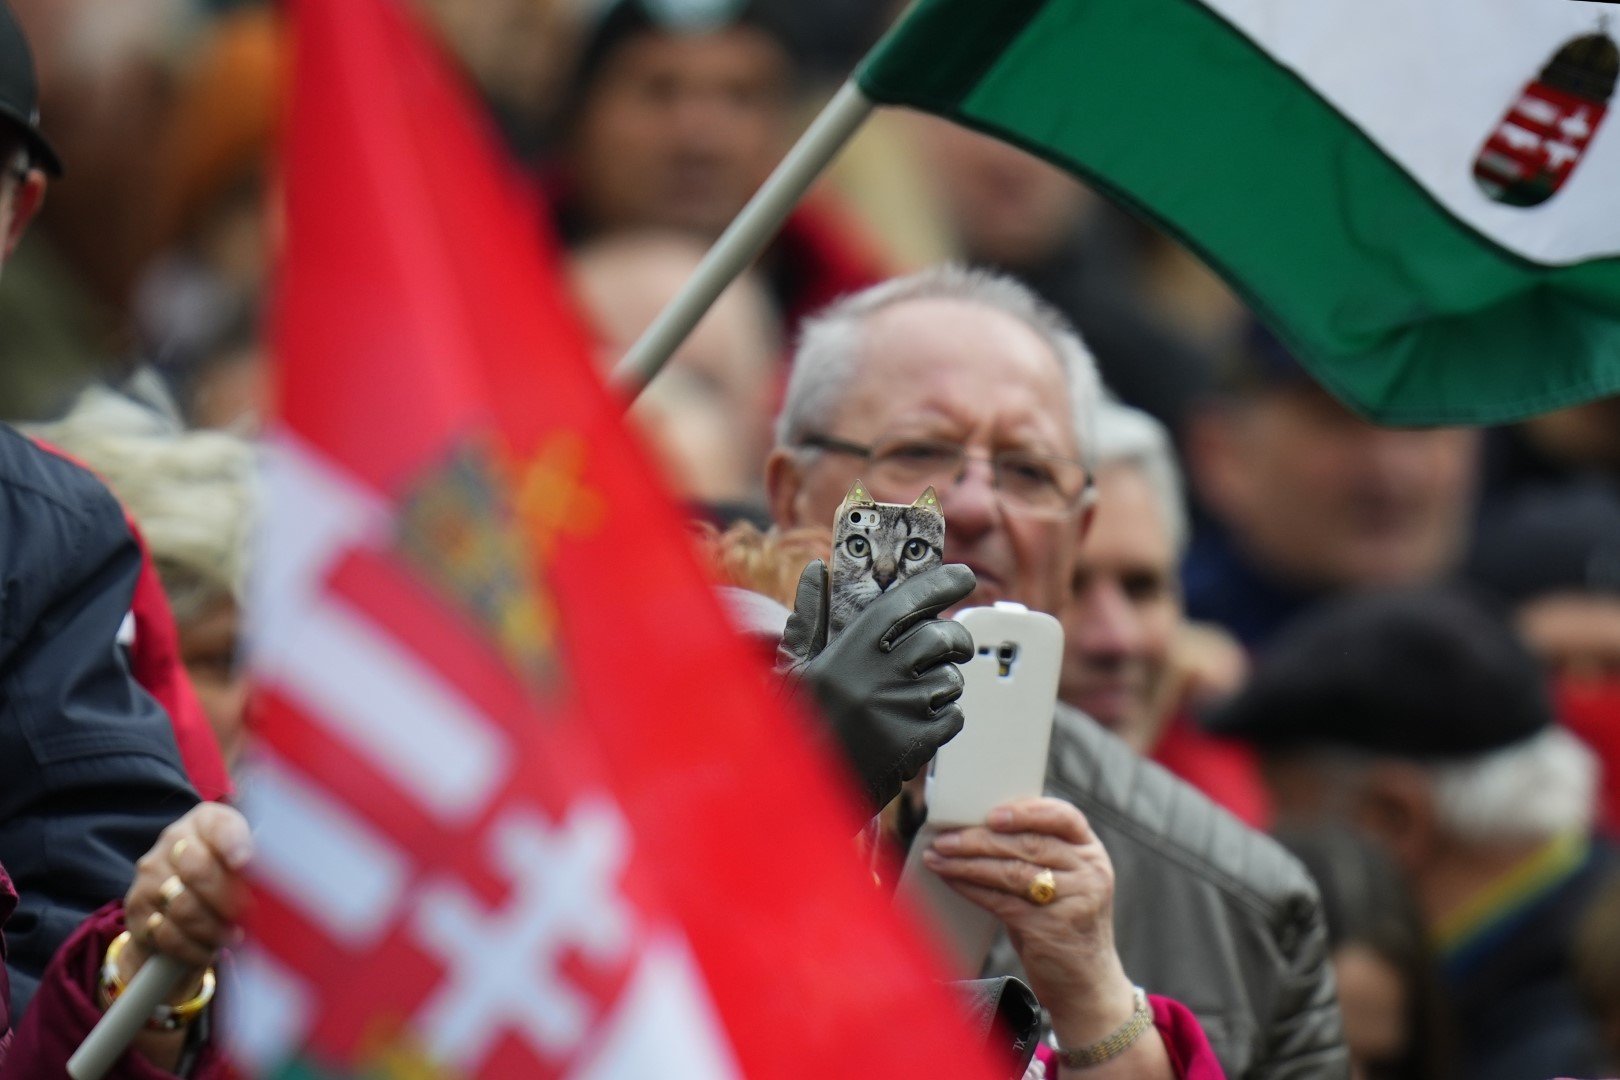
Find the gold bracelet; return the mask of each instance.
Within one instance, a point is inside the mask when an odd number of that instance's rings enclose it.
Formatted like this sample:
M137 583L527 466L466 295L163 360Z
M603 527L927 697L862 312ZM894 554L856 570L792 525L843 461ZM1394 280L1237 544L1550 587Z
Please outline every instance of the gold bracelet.
M1144 990L1140 987L1134 987L1134 1011L1121 1027L1100 1041L1075 1050L1057 1049L1057 1056L1062 1065L1068 1068L1087 1068L1103 1064L1125 1052L1153 1024L1153 1015Z
M210 1004L217 988L214 969L210 967L204 972L199 990L192 998L174 1005L158 1004L146 1022L146 1027L152 1031L173 1032L189 1026ZM118 969L118 961L131 936L126 929L108 944L100 974L99 995L103 1012L123 993L125 986Z

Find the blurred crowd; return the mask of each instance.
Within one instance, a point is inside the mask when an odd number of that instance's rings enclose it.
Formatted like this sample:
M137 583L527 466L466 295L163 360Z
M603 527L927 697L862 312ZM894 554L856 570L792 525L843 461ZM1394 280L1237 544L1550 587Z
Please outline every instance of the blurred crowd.
M1100 841L1115 865L1114 930L1129 978L1192 1009L1230 1076L1340 1076L1309 973L1252 974L1303 955L1284 940L1321 932L1356 1077L1498 1080L1607 1075L1620 1068L1620 885L1611 851L1620 830L1620 399L1601 400L1493 430L1376 427L1337 402L1194 253L1077 180L1024 152L930 117L880 113L638 400L632 414L704 537L720 580L749 592L738 618L771 649L802 598L804 563L827 555L833 511L856 476L882 498L910 503L918 478L938 485L947 521L946 560L973 568L972 603L1012 599L1059 616L1067 634L1060 699L1078 712L1054 738L1052 786L1093 823L1075 850ZM277 223L272 150L288 52L272 7L249 0L9 0L37 59L42 128L65 163L0 284L0 414L99 474L142 533L176 623L176 652L228 763L250 752L253 707L237 640L254 512L253 445L273 411L264 335ZM853 0L413 0L477 90L532 202L535 232L560 244L605 374L689 276L707 249L900 5ZM1031 441L1086 466L1085 506L1062 525L1016 501L1008 454ZM1211 919L1313 893L1321 898L1294 933L1284 915L1232 935L1227 951L1155 945L1166 921ZM1021 947L1004 970L1023 970L1046 1007L1061 981L1028 951L1035 916L987 901ZM1253 884L1185 904L1159 849L1194 849L1205 893L1217 877ZM1089 399L1081 367L1046 370L1075 326L1105 390ZM1021 326L1036 360L991 338L963 307ZM901 845L917 831L905 793L881 817ZM874 813L896 792L868 782ZM1073 824L1029 825L1051 840ZM851 758L870 752L840 731ZM1205 962L1235 971L1186 975Z

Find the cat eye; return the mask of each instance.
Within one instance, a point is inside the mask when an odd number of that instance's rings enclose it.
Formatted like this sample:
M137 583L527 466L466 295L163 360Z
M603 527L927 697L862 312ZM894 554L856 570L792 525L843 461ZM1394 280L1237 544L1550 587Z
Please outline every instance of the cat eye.
M847 538L846 547L850 554L857 558L864 558L869 554L870 546L866 538L859 536Z
M969 454L961 444L928 438L902 437L884 439L869 447L826 435L809 434L800 441L800 446L863 457L870 462L864 476L874 487L902 493L918 491L930 484L944 491L961 478L970 457L986 460L991 464L994 489L1005 510L1033 517L1060 518L1076 510L1092 483L1088 470L1076 460L1019 449L1005 449L989 455Z
M917 538L912 538L907 541L903 549L904 558L911 561L923 559L930 551L925 541Z

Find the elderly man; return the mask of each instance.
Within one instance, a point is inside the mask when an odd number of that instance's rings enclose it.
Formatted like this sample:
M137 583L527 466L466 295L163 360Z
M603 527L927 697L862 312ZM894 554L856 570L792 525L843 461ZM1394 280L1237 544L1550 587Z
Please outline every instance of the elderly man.
M1258 743L1283 823L1343 822L1361 830L1385 847L1406 875L1439 956L1460 1038L1461 1075L1475 1080L1604 1075L1595 1027L1584 1014L1573 977L1572 938L1582 912L1589 908L1613 861L1589 842L1597 770L1590 754L1569 734L1553 725L1541 671L1528 650L1495 613L1460 592L1432 587L1340 599L1287 630L1262 660L1249 687L1212 719L1217 729Z
M1176 460L1166 430L1148 414L1109 400L1097 409L1094 459L1098 509L1081 536L1068 604L1062 616L1066 642L1059 697L1194 786L1247 823L1259 827L1268 822L1268 804L1252 751L1231 741L1212 739L1191 720L1187 712L1237 689L1248 667L1240 646L1216 628L1188 623L1184 617L1177 569L1186 546L1189 529Z
M978 578L970 603L1014 600L1050 613L1063 610L1087 501L1092 415L1099 392L1094 366L1075 334L1022 287L1005 278L947 268L885 283L840 302L804 326L766 475L772 515L783 526L826 524L856 477L880 500L909 500L930 483L939 491L947 519L946 558L968 564ZM1347 1068L1315 889L1294 861L1086 718L1064 708L1055 727L1047 791L1080 807L1112 860L1120 898L1114 940L1130 979L1188 1005L1198 1015L1229 1075L1266 1078L1344 1076Z
M1188 532L1177 471L1162 427L1138 410L1107 402L1098 410L1094 466L1099 510L1085 525L1071 587L1071 600L1064 613L1065 655L1059 696L1143 753L1148 753L1158 741L1174 695L1174 650L1183 622L1176 568Z

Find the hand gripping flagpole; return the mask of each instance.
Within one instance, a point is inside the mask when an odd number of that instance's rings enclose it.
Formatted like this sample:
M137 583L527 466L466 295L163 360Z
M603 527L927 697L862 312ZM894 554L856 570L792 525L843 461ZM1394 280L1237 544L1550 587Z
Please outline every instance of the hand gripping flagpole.
M851 79L844 83L775 170L711 248L687 282L614 369L613 380L633 398L653 379L722 293L764 250L798 202L872 112L874 105Z
M171 957L155 953L148 958L68 1061L67 1070L72 1080L100 1080L125 1051L156 1007L172 993L186 972L186 965Z

